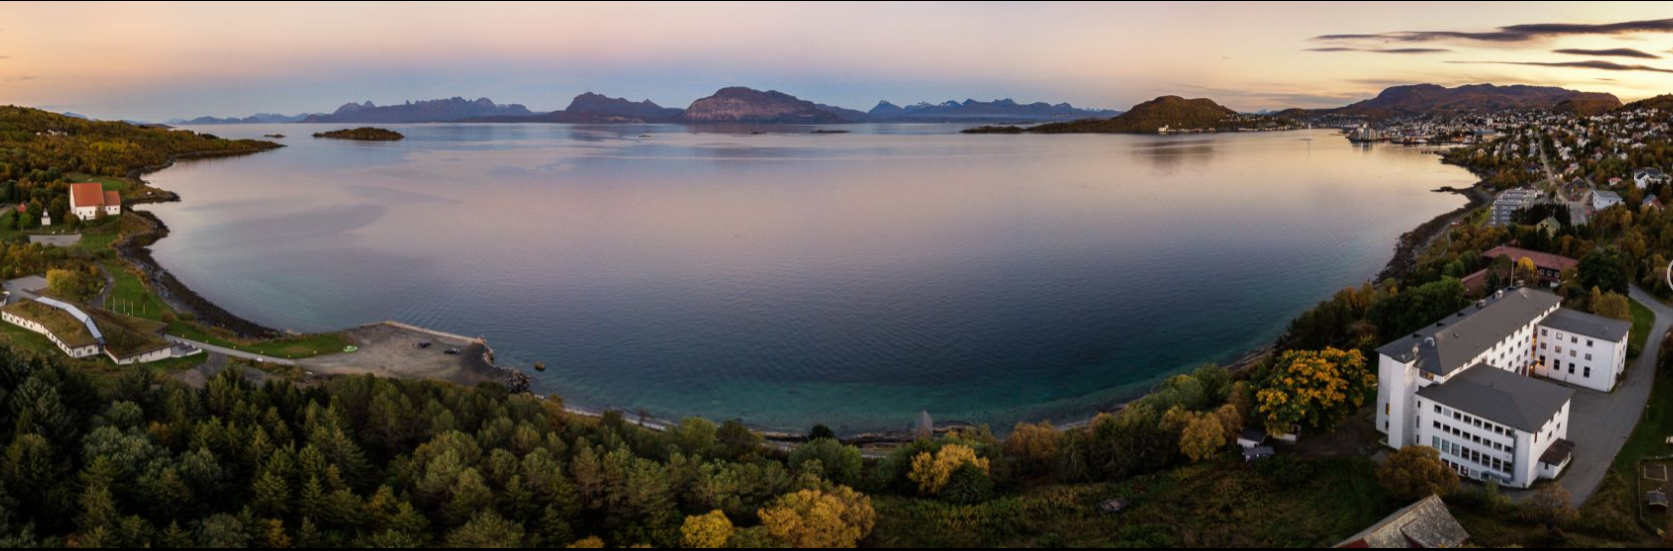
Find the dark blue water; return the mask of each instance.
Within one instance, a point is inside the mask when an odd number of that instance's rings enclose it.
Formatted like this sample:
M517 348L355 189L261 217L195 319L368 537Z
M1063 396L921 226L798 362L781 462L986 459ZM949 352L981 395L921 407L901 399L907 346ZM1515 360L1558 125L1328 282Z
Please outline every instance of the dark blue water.
M848 431L907 427L917 413L1007 427L1019 419L1076 419L1202 362L1228 360L1276 336L1292 316L1341 287L1360 283L1386 263L1398 235L1463 201L1430 189L1471 184L1469 175L1415 149L1357 147L1326 131L1200 136L966 136L944 125L860 126L848 134L809 135L807 128L695 130L676 126L404 125L405 142L361 143L306 138L325 127L281 125L203 128L226 137L290 134L286 149L244 158L186 162L151 177L157 186L180 192L186 202L153 207L174 232L155 247L157 258L193 289L244 317L275 327L318 332L391 319L487 338L505 363L547 363L536 385L582 406L645 410L660 417L742 418L756 426L796 429L820 422Z

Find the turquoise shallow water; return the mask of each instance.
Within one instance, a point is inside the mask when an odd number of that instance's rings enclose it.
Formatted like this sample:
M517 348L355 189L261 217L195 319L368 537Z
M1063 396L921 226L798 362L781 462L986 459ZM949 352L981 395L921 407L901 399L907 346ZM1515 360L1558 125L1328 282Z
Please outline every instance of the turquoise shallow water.
M184 203L151 206L173 230L155 249L159 260L196 291L243 316L274 327L316 332L390 319L488 338L503 363L547 363L535 384L580 406L645 410L658 417L742 418L755 426L793 430L822 422L849 432L906 427L922 409L937 418L1007 426L1022 419L1070 420L1142 391L1163 376L1206 361L1224 361L1275 337L1292 316L1341 287L1360 283L1386 263L1398 235L1464 201L1430 189L1471 184L1471 176L1413 148L1354 146L1328 131L1190 136L963 136L947 125L857 126L846 134L809 134L809 128L448 124L397 126L409 139L391 144L314 140L315 125L242 125L199 128L231 138L286 133L286 149L249 157L185 162L150 177L156 185L181 193Z

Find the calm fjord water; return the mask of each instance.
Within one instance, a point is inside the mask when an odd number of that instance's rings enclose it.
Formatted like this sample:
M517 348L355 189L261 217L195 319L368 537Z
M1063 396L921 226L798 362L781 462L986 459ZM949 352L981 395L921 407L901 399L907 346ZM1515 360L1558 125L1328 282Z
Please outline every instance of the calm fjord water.
M742 418L755 426L798 430L820 421L846 432L906 427L922 409L940 420L982 421L1003 429L1018 420L1077 418L1150 387L1158 378L1207 361L1225 361L1276 336L1292 316L1341 287L1361 283L1386 263L1398 235L1464 201L1430 189L1471 184L1470 175L1411 148L1354 146L1329 131L1159 137L961 135L947 125L858 126L846 134L810 134L806 127L704 131L677 126L449 125L395 126L409 138L390 144L312 139L313 125L242 125L198 128L230 138L287 133L283 150L240 158L184 162L149 178L185 202L152 206L173 232L155 246L157 259L197 292L247 318L277 328L319 332L390 319L488 338L503 364L547 363L535 386L583 406L644 410L658 417Z

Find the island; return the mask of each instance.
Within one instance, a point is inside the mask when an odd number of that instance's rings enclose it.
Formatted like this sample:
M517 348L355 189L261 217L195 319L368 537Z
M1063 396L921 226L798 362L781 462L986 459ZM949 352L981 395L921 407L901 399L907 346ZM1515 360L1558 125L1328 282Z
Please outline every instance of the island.
M1285 130L1294 128L1295 124L1287 118L1276 116L1239 113L1206 98L1188 99L1171 95L1161 97L1136 105L1130 110L1110 118L1088 118L1070 121L1046 123L1027 127L1007 125L973 127L960 132L968 134L1011 134L1032 133L1045 134L1068 133L1107 133L1152 134Z
M362 127L358 128L323 132L313 134L313 138L321 138L366 141L396 141L404 139L404 135L398 132L386 129L371 127Z

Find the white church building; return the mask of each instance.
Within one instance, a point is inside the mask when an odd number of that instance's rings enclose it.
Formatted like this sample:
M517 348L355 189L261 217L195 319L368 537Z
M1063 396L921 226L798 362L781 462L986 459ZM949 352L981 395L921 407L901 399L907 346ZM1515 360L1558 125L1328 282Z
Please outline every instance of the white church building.
M1518 288L1504 290L1429 326L1379 348L1377 426L1394 449L1418 444L1438 449L1443 462L1465 478L1497 481L1503 486L1526 489L1539 479L1557 477L1570 461L1574 446L1568 439L1570 400L1576 391L1565 384L1609 393L1624 372L1630 323L1560 308L1561 298L1549 292Z
M71 213L82 220L89 221L96 219L102 214L110 216L117 216L121 214L121 198L119 193L115 191L104 191L101 183L77 183L70 185L70 195Z

